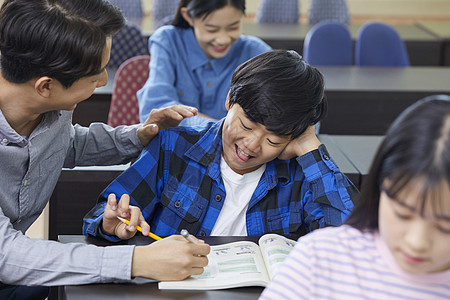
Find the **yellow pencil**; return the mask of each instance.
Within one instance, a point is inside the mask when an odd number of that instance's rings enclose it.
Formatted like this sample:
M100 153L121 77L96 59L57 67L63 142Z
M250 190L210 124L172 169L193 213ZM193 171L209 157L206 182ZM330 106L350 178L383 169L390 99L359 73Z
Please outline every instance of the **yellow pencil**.
M161 240L162 238L150 232L149 232L148 236L156 240ZM125 219L118 216L117 217L118 219L124 223L128 225L129 225L129 221ZM142 228L140 226L136 226L136 229L142 233Z

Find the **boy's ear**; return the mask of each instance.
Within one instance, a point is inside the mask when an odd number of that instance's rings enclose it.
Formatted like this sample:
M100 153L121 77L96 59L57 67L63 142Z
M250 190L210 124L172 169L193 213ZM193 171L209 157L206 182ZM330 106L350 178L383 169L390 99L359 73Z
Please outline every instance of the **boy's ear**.
M53 83L53 79L49 77L45 76L38 78L35 82L34 86L37 93L41 96L47 98L50 96L51 92L52 85Z
M228 112L230 108L229 103L230 90L227 95L225 106L227 110Z
M193 27L193 19L189 16L188 11L186 7L182 7L180 11L182 16L191 27Z

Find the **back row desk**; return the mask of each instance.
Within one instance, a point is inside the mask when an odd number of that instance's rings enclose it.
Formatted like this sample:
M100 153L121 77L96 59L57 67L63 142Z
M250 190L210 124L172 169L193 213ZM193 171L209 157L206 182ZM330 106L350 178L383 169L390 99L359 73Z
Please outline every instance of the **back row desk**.
M412 65L431 66L442 65L441 56L442 46L440 37L433 34L421 27L413 24L393 24L392 26L396 29L405 43L409 56ZM262 23L250 22L242 22L242 33L259 37L275 49L289 49L296 50L299 54L303 53L303 44L307 33L312 26L300 23L295 24ZM153 24L147 17L142 20L133 20L141 29L143 35L149 37L153 32ZM358 31L362 24L350 24L348 27L354 42L357 36Z
M412 65L434 66L442 64L441 53L442 55L441 38L431 33L419 26L406 24L393 24L392 26L396 29L405 43L409 56ZM311 26L307 24L275 24L248 22L244 22L242 26L242 34L258 36L275 49L293 49L303 54L303 45L305 37ZM153 32L153 24L146 19L134 21L141 27L143 35L149 37ZM358 30L362 24L350 24L348 27L353 39L356 40Z
M416 67L398 68L376 67L352 67L318 67L325 77L325 90L329 105L328 114L322 123L321 133L347 135L383 135L390 124L398 114L408 106L421 98L434 94L450 94L450 67ZM90 99L80 103L74 112L73 122L86 126L95 121L106 122L108 115L115 71L111 70L109 74L109 80L107 86L96 89Z
M434 66L441 65L441 43L440 39L419 27L415 25L396 24L392 25L398 32L405 43L411 64L415 66ZM257 36L264 40L274 49L290 49L295 50L302 55L303 47L305 37L311 26L304 24L270 24L248 23L243 23L242 32L245 34ZM358 31L362 24L350 24L348 27L354 42L356 40Z
M126 169L129 165L101 167L103 166L92 167L77 167L73 169L63 169L59 179L50 200L49 219L49 238L55 241L59 235L82 234L82 220L84 216L96 203L97 198L103 189ZM320 134L318 139L325 144L330 154L342 172L359 188L364 177L367 173L374 154L378 146L382 139L382 136L345 136Z

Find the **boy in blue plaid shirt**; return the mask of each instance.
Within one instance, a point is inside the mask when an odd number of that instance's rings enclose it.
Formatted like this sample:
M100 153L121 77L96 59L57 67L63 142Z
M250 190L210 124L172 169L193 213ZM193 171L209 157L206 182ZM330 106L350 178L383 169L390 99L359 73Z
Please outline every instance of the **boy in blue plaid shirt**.
M103 191L97 204L84 218L83 233L103 237L112 241L130 238L135 234L137 225L141 226L146 234L150 229L161 237L176 234L185 229L198 236L213 235L244 235L259 236L270 232L296 238L320 227L341 225L349 214L358 191L347 177L341 172L314 133L314 124L321 120L326 111L323 77L317 69L309 65L294 51L276 50L258 55L237 68L232 78L230 90L226 100L227 116L218 122L211 122L201 127L178 127L162 130L142 153L138 160ZM118 221L116 216L130 218L129 226Z

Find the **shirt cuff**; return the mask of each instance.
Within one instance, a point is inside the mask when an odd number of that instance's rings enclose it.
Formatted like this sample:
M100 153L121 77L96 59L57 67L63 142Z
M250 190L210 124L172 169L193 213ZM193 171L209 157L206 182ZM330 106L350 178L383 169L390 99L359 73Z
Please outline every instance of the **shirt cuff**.
M321 178L324 174L332 172L338 170L337 166L329 154L327 149L322 143L318 148L303 155L297 158L297 161L300 165L306 178L310 182Z
M102 259L101 274L100 272L102 282L109 282L114 281L118 282L129 281L131 280L131 271L133 255L134 247L136 246L130 245L125 246L114 246L104 247Z

